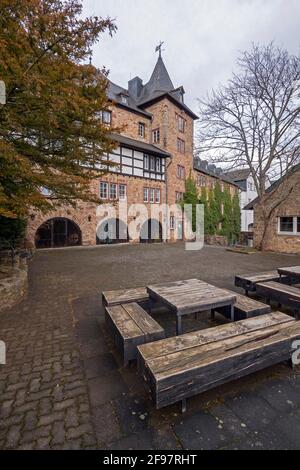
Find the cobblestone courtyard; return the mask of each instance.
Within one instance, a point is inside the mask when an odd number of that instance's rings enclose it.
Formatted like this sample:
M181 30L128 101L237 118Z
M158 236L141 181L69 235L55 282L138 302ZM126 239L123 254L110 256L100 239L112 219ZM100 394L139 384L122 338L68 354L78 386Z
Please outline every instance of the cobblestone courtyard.
M0 316L0 339L5 341L7 346L7 364L0 366L0 449L76 449L80 448L129 449L275 449L300 449L300 372L282 364L188 400L188 411L182 416L177 405L156 411L148 399L135 367L124 370L106 332L103 312L100 302L100 292L104 290L146 285L150 283L196 277L218 285L233 289L234 274L240 272L256 272L283 266L300 264L300 256L273 254L258 254L246 255L228 252L222 248L208 247L199 252L184 251L184 244L158 245L115 246L44 251L37 252L29 268L29 295L21 304ZM168 334L174 334L176 324L168 314L156 313L156 319L167 327ZM211 326L207 317L200 321L184 320L183 325L186 330ZM216 322L224 321L217 316Z

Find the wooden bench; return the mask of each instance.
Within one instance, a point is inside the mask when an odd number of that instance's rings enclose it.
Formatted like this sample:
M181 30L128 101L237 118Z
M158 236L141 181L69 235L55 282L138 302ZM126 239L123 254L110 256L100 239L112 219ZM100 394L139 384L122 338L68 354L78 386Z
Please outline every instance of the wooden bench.
M290 359L293 352L292 341L300 339L300 323L293 318L280 312L272 313L187 334L143 345L138 347L138 369L146 383L157 409L181 401L184 412L187 398L277 363Z
M271 312L271 306L256 300L240 294L234 292L234 293L236 297L236 302L234 305L234 321L242 320L242 319L254 317L260 315L266 314ZM230 319L230 310L226 307L222 307L214 310L224 315L226 318ZM232 291L227 291L232 293Z
M269 303L271 299L278 302L279 306L284 305L289 307L293 310L296 317L299 318L300 316L300 289L296 287L275 282L269 281L271 282L258 283L256 287L256 292L258 296L265 297Z
M129 303L136 302L146 302L149 300L149 296L147 292L146 287L137 287L139 288L124 289L108 291L102 293L102 301L104 306L110 306Z
M277 271L267 271L269 272L264 272L256 274L241 274L235 276L235 285L244 289L247 296L249 292L256 292L256 284L260 282L271 281L280 281L280 276ZM282 277L281 282L283 282L286 280L285 277Z
M105 317L107 325L111 332L117 347L121 352L123 357L124 367L131 361L137 358L137 346L145 343L154 341L165 337L164 329L141 307L136 303L127 303L129 304L116 305L105 308Z

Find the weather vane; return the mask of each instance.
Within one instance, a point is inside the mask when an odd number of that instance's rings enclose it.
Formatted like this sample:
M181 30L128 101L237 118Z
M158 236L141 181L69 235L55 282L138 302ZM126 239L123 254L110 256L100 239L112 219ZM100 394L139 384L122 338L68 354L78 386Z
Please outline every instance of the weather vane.
M164 45L164 41L160 41L159 45L156 47L155 52L158 52L159 50L159 57L161 57L161 54L162 50L165 50L163 49L162 48L163 43Z

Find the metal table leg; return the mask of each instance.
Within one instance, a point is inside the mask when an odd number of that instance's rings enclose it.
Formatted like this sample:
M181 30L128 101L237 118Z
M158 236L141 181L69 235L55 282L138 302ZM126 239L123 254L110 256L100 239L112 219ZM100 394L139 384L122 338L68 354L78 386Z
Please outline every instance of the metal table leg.
M181 334L181 329L182 331L181 324L181 316L177 316L176 321L176 334L177 336Z

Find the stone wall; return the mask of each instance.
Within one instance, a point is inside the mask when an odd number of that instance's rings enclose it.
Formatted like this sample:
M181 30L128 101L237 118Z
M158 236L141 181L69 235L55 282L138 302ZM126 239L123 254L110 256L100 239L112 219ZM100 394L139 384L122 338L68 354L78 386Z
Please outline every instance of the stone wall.
M9 253L5 260L3 256L1 257L0 272L0 313L18 303L23 299L27 292L28 284L27 263L26 259L15 256L15 263L13 268L11 265L11 258Z
M205 244L209 245L224 246L228 246L228 242L227 237L219 235L205 235Z
M283 235L278 233L278 217L289 216L300 216L300 172L299 170L286 180L275 190L270 194L266 195L264 202L255 205L254 210L254 245L257 249L260 247L264 230L264 226L263 207L265 206L267 211L276 206L277 206L271 217L263 244L263 249L267 251L272 251L290 253L300 253L300 235Z

